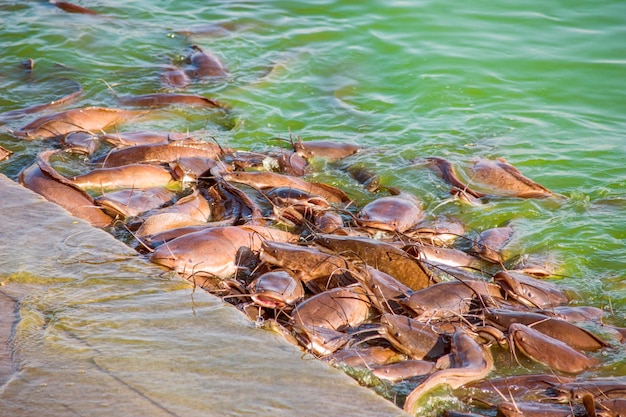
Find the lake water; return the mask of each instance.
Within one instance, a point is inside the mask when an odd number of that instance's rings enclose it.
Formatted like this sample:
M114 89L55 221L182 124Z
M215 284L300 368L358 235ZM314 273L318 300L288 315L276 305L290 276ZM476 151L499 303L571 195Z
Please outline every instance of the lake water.
M14 2L0 0L0 113L50 101L71 91L70 79L81 83L84 93L76 105L117 106L116 95L143 94L164 91L159 77L165 66L187 54L192 43L216 54L231 72L227 80L191 84L184 92L206 95L233 106L229 117L199 109L175 108L155 111L155 117L121 129L199 131L231 148L266 150L276 137L348 141L364 148L348 162L363 164L381 176L382 182L419 196L428 214L460 218L469 230L479 231L511 222L516 231L512 249L515 253L550 262L578 303L605 308L608 322L626 327L626 97L623 86L626 73L626 2L600 0L592 3L526 0L514 2L388 1L184 1L134 0L121 3L108 0L79 2L103 14L98 16L67 13L44 1ZM430 156L442 157L458 165L480 158L504 158L532 179L567 198L559 201L498 199L476 207L450 200L449 187L415 159ZM0 171L14 180L21 169L33 162L37 152L55 145L42 141L22 141L9 134L38 116L6 120L0 128L0 145L15 153L0 165ZM317 180L340 186L361 204L372 198L338 168L319 162ZM106 273L98 280L81 280L79 294L58 296L89 298L91 308L108 314L90 292L101 287ZM623 349L610 353L599 374L624 375L626 355ZM25 71L21 62L33 58L33 72ZM166 326L171 317L166 314L154 326ZM246 362L246 347L234 355ZM124 298L127 287L121 286L117 297ZM168 294L162 294L157 302L166 302Z

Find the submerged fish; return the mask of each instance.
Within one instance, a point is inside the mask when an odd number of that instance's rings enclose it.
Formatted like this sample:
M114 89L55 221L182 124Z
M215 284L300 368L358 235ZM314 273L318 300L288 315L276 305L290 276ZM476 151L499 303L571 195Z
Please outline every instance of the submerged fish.
M93 199L86 193L72 186L54 179L43 172L38 164L34 164L21 172L19 179L21 184L35 192L41 195L48 200L57 204L65 209L74 216L82 219L88 222L95 227L106 227L110 225L113 219L96 206Z
M140 115L145 114L145 112L102 107L88 107L73 109L42 117L30 123L14 133L15 136L27 139L47 139L61 136L72 132L81 131L96 132L127 121Z
M522 198L541 198L550 197L554 195L552 191L526 177L516 168L507 162L502 157L495 160L480 159L469 169L470 185L482 189L488 194L517 197Z

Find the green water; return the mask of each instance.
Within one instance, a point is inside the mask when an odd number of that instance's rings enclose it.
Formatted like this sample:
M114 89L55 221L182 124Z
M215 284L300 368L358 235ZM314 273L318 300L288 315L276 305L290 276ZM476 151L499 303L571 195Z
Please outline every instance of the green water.
M115 94L141 94L164 91L159 78L164 65L186 54L191 43L215 53L231 71L227 80L192 84L184 92L201 94L232 105L234 112L229 118L203 110L176 108L155 112L155 117L123 129L201 130L228 146L246 149L267 149L272 138L295 134L305 139L329 139L358 143L364 149L348 162L361 163L378 173L386 184L418 195L429 215L459 217L469 230L479 231L511 221L516 230L514 252L549 259L563 277L559 282L573 291L577 303L606 308L608 321L626 327L626 244L626 93L626 2L603 0L592 2L551 1L454 2L450 1L184 1L81 1L107 17L68 14L44 2L0 2L0 113L48 101L70 91L64 79L80 81L85 92L77 105L116 106ZM459 165L475 158L504 158L527 176L568 199L560 201L497 199L477 207L449 200L449 188L430 171L410 161L423 156L439 156ZM0 169L12 178L50 143L18 141L9 132L34 119L34 115L0 125L0 145L16 152ZM320 162L318 178L342 187L362 203L372 198L340 170ZM180 35L181 30L209 23L221 23L228 28L212 35ZM612 353L602 372L620 374L625 353ZM30 57L36 64L30 76L19 64Z

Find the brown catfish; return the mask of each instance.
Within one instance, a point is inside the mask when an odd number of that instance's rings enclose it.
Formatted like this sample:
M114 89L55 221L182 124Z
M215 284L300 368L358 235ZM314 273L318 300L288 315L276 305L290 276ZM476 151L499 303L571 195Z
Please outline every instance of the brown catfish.
M331 289L315 295L309 298L298 305L293 312L292 324L295 326L312 327L322 327L341 332L360 325L368 318L369 314L370 303L365 290L358 286L351 286Z
M376 173L361 164L355 164L348 167L347 171L359 184L363 185L366 190L373 193L381 189L380 178Z
M169 268L186 278L190 278L197 274L211 277L227 278L236 272L236 256L240 247L245 246L258 248L260 244L259 238L248 231L238 227L233 227L212 228L188 234L172 240L164 244L155 250L150 257L150 261Z
M320 234L313 240L315 244L354 260L360 261L390 275L403 284L413 290L419 290L430 286L431 276L419 259L390 244L385 243L375 239L360 237L350 237L327 234Z
M595 401L595 405L597 408L597 417L618 417L626 415L626 398L617 398L615 399L603 400Z
M443 355L445 347L439 334L429 325L403 315L391 314L385 314L380 317L380 327L378 331L387 341L399 351L405 354L412 359L422 360L423 359L429 359L433 360Z
M548 309L538 310L537 312L545 315L567 321L571 323L589 321L600 321L604 313L603 309L591 306L557 306Z
M503 251L505 247L510 241L515 230L509 226L504 227L500 227L488 229L482 232L476 239L473 244L473 249L481 258L494 263L502 263L504 259Z
M582 350L597 350L609 346L606 342L590 332L572 323L556 318L546 316L542 314L530 312L516 311L505 309L485 309L484 314L487 322L504 330L508 329L511 324L516 323L531 325L536 330L549 336L562 341L575 349Z
M448 247L442 247L417 244L412 244L404 247L403 250L421 260L425 263L431 265L445 265L454 267L473 268L477 268L481 265L479 259L460 250Z
M51 158L56 154L60 152L56 150L46 150L38 153L36 160L38 165L43 173L59 182L79 190L81 188L77 186L69 179L60 174L52 165Z
M171 65L166 67L161 75L161 80L165 86L173 88L182 88L186 87L191 84L192 81L185 71L181 68Z
M216 56L211 53L205 51L197 45L192 45L193 52L187 57L188 66L186 66L185 71L188 76L192 78L217 77L222 77L228 75L228 72L224 66Z
M573 377L547 373L543 374L530 374L514 375L494 378L482 381L477 381L466 385L465 387L475 393L477 398L483 401L492 403L501 400L502 393L507 393L507 395L515 399L528 400L536 398L545 398L546 391L558 384L574 381Z
M285 242L280 242L264 241L261 246L259 257L263 262L291 270L304 283L316 289L316 285L310 282L323 278L325 284L329 283L331 277L333 277L341 282L351 282L350 277L343 277L344 273L356 270L354 265L343 257L336 255L322 252L313 247L303 246Z
M430 169L431 168L436 175L453 187L453 194L462 193L467 195L471 198L480 198L485 196L485 194L474 190L460 180L457 176L453 164L443 158L433 157L429 157L424 159Z
M442 415L442 417L486 417L482 414L480 414L468 412L464 412L453 410L445 410Z
M354 154L359 150L359 146L352 144L343 142L327 141L320 140L316 141L303 141L299 139L293 143L293 148L295 152L305 158L320 157L328 159L341 159Z
M255 201L248 195L231 184L219 179L215 184L208 189L209 196L213 199L214 219L219 220L233 219L234 222L244 222L248 224L264 225L265 221L261 209Z
M286 175L299 176L303 176L307 173L308 167L308 161L303 157L292 151L282 149L274 153L269 153L266 158L272 158L277 162L272 164L272 168L275 164L279 165L277 171ZM267 165L268 159L263 160Z
M454 241L465 233L465 227L460 221L448 219L437 219L433 221L427 221L421 222L406 235L411 239L421 243L436 246L450 246Z
M383 305L392 299L397 299L405 297L413 291L410 288L399 281L390 275L366 264L361 274L355 275L356 279L366 288L371 292L370 296L375 304L378 300L378 305ZM379 308L380 311L385 311L385 308Z
M188 157L202 157L214 159L221 157L226 150L218 145L213 143L196 141L191 139L189 140L177 141L166 144L138 145L114 150L96 162L102 162L102 167L114 167L138 163L167 163Z
M274 270L265 273L254 279L248 286L253 301L260 306L267 308L283 308L286 306L293 306L304 297L304 289L301 281L293 277L290 273L285 270Z
M449 356L450 364L449 368L440 370L432 374L413 390L407 397L404 406L404 410L411 415L415 415L417 410L419 401L425 393L440 385L445 384L454 389L458 388L467 383L485 378L493 368L493 359L489 350L476 342L464 329L458 328L453 335L451 343L451 352Z
M88 132L79 131L77 132L71 132L63 137L62 141L63 145L63 149L67 152L88 155L92 155L97 149L99 145L99 138L93 134Z
M129 188L138 189L158 187L164 187L173 181L171 173L166 169L158 165L144 164L132 164L116 167L95 169L85 174L71 177L69 179L72 183L82 188L110 189L111 188Z
M335 187L322 183L309 182L299 178L266 171L258 171L254 172L232 172L223 174L223 180L242 183L262 189L281 187L288 187L318 195L333 203L349 203L350 199L345 192Z
M166 144L172 141L187 139L190 138L188 134L173 132L165 132L145 131L118 132L105 134L101 136L102 139L114 146L118 148L141 145L147 145Z
M197 189L194 192L181 198L173 205L166 208L163 212L174 213L178 213L189 216L201 221L207 222L211 216L211 206L205 197Z
M95 205L94 200L86 193L70 185L60 182L45 174L44 174L37 163L20 172L19 180L22 185L41 195L48 200L57 204L65 209L74 216L82 219L88 222L95 227L108 227L111 223L113 219Z
M158 240L163 232L164 233L185 228L207 228L208 226L206 221L199 220L191 216L179 213L165 212L151 215L146 219L135 233L137 237L156 236ZM157 243L157 241L151 238L146 240L148 240L148 244L153 243ZM158 244L164 241L162 239Z
M147 236L142 236L143 242L152 247L156 247L164 243L187 234L192 233L214 227L222 227L235 225L234 223L218 222L213 222L209 223L205 222L203 225L191 226L182 226L166 230L162 232Z
M162 107L174 104L210 108L221 108L225 109L229 107L225 104L212 99L207 98L203 96L191 94L169 93L155 93L142 95L118 97L118 100L121 104L130 106L151 107Z
M54 5L60 9L68 13L86 14L91 15L95 15L99 14L99 13L91 9L86 8L69 2L62 1L50 0L50 3Z
M150 258L152 262L168 267L186 278L191 278L197 275L207 277L227 278L235 273L237 269L236 258L240 247L245 246L255 251L260 249L261 243L267 239L273 240L294 241L297 237L289 233L274 229L250 226L228 226L201 230L197 232L187 234L163 244L153 252Z
M99 107L86 107L73 109L42 117L30 123L19 130L14 132L15 136L27 139L47 139L62 136L74 131L84 131L93 132L103 130L107 128L127 121L138 116L145 114L143 111L134 111L111 108Z
M426 375L435 370L435 363L430 361L422 360L407 360L405 361L377 366L372 369L372 374L380 379L389 381L394 383L414 377Z
M317 230L322 233L331 233L336 232L342 229L344 225L343 223L343 219L338 213L328 210L326 210L319 214L315 215L314 220L314 224Z
M509 334L512 342L524 355L537 362L544 364L557 371L569 373L578 373L583 371L598 363L596 359L588 357L574 349L565 343L544 334L528 326L518 323L514 323L509 326Z
M423 289L414 292L403 299L399 301L406 309L413 312L418 315L418 319L424 321L436 318L455 316L459 314L464 314L468 312L473 302L478 298L488 302L491 298L500 298L500 288L496 285L486 282L477 280L455 281L440 282Z
M549 308L565 304L570 300L563 289L551 282L536 279L521 273L514 271L500 271L493 275L494 281L512 298L525 305L530 307Z
M400 195L388 196L376 199L365 205L359 213L356 220L360 226L401 233L416 225L424 216L421 204L417 198L410 194L406 193L401 193Z
M157 213L151 214L142 224L136 233L140 237L158 234L169 230L182 227L206 225L211 215L211 208L208 201L197 191L178 200L175 204L164 209Z
M516 168L508 163L502 157L495 160L483 159L478 160L470 169L468 174L471 185L477 186L485 189L488 194L517 197L522 198L541 198L550 197L554 195L552 191L526 177Z
M626 377L622 376L612 377L563 381L553 384L551 395L555 397L559 401L565 402L580 401L585 395L590 395L597 399L611 399L626 398Z
M50 157L59 151L51 150L40 152L37 156L37 162L42 171L47 175L64 184L78 188L94 188L98 189L111 188L129 188L135 190L145 189L157 187L165 187L172 179L171 174L164 168L154 165L143 165L139 164L120 166L122 167L96 169L86 174L68 178L63 176L55 170L50 161ZM136 192L133 198L140 194Z
M588 416L578 404L574 405L555 404L534 402L514 402L504 401L497 405L498 416L503 417L559 417Z
M393 349L386 347L375 345L370 346L345 348L334 353L331 357L327 357L328 362L332 364L342 364L351 368L365 367L369 368L375 366L396 362L400 359L404 359L404 356Z
M150 210L160 207L173 200L176 194L175 192L161 187L156 188L140 189L125 189L106 193L106 194L95 199L95 203L107 212L115 216L128 217L138 216Z

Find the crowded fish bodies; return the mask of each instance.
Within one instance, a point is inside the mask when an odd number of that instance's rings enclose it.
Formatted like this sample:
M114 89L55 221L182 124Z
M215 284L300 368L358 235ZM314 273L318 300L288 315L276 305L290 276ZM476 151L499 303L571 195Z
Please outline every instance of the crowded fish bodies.
M230 106L205 97L176 93L119 97L120 108L78 107L52 113L51 103L1 115L0 119L30 118L12 134L19 140L48 144L20 174L18 182L92 225L109 231L154 263L231 304L259 326L278 333L309 354L343 370L363 383L390 388L388 398L411 415L421 415L424 403L442 389L458 394L460 408L476 415L557 415L596 416L623 415L626 411L626 378L590 378L586 372L599 368L611 350L624 349L624 329L611 326L611 317L595 307L571 303L573 295L551 280L552 270L525 264L510 244L516 237L515 223L495 224L483 231L466 230L460 219L441 218L425 209L419 195L382 183L376 174L360 167L350 159L364 150L350 142L303 140L295 135L261 151L228 148L200 133L132 131L132 122L150 117L152 107L193 106L211 112L231 112ZM407 161L407 165L437 177L459 203L476 205L514 199L561 199L566 198L531 180L502 158L470 160L465 168L436 156ZM193 44L185 58L165 67L161 82L174 89L202 80L229 77L228 69L212 54ZM372 197L363 202L338 186L315 180L315 160L324 160ZM503 373L500 367L521 365L509 381L495 376ZM60 100L69 104L78 98L74 92ZM0 157L10 160L13 151L1 149ZM33 120L28 114L48 112ZM447 415L468 415L447 410ZM535 371L523 373L526 365Z
M40 151L35 163L20 174L20 183L67 209L71 214L125 238L142 255L235 306L260 326L279 332L307 352L354 375L368 373L381 384L411 384L413 391L396 402L410 414L419 414L422 403L440 386L456 392L481 382L481 391L489 392L489 376L497 372L494 355L506 355L509 349L514 360L535 362L546 371L533 379L551 381L560 374L564 383L583 380L572 378L602 364L602 352L622 345L621 333L599 322L602 314L590 306L567 307L571 296L535 269L526 269L506 247L516 232L513 225L499 225L478 233L465 232L459 221L438 218L424 211L418 197L397 189L380 187L371 201L361 205L338 187L309 180L312 173L311 157L347 162L356 151L352 144L321 142L292 139L290 147L252 153L225 148L190 135L162 132L89 134L98 151L76 175L61 174L68 158L77 160L86 154L73 144L64 149ZM487 183L506 177L489 198L560 198L524 176L501 159L473 165L490 167L479 178ZM70 136L62 120L71 116L71 126L81 126L78 111L53 114L40 123L30 123L18 137L48 140ZM532 406L539 409L584 408L583 399L570 396L560 382L548 382ZM474 204L490 192L484 187L477 193L454 174L452 164L437 159L436 169L453 195L465 204ZM467 407L516 416L511 400L530 406L525 391L517 395L478 405L468 400ZM623 407L620 401L607 402L605 391L584 397L598 412ZM368 184L379 180L360 171L354 183ZM626 390L626 380L613 379L611 389ZM301 175L295 175L289 161L297 161ZM595 333L608 333L615 335L606 340ZM92 109L86 123L93 128ZM568 314L557 313L566 306Z

